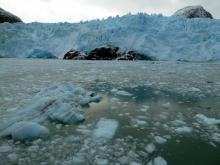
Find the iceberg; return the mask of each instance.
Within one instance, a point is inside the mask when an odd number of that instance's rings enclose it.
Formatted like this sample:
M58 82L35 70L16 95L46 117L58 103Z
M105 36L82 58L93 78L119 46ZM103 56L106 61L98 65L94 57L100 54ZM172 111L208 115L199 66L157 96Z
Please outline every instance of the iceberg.
M97 101L101 99L99 96L92 95L91 92L88 92L82 88L69 83L65 83L58 85L53 85L40 91L23 110L18 111L18 113L6 122L1 123L0 132L0 136L4 137L9 136L16 140L26 140L44 137L44 136L49 134L49 131L44 127L40 125L46 121L59 123L64 124L74 124L82 122L86 119L80 111L81 103L80 105L81 100L86 99L88 104L91 102Z
M100 119L96 125L96 127L94 131L93 137L97 139L112 139L113 137L114 136L119 124L116 120L112 119L107 119L104 118Z

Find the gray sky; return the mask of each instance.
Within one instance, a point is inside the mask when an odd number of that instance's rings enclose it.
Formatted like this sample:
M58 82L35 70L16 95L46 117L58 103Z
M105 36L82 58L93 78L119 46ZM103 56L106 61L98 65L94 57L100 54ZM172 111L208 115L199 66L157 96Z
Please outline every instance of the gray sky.
M207 10L212 13L215 18L220 18L220 9L219 11L220 4L220 0L0 0L0 7L11 12L20 17L23 21L28 22L32 22L36 21L41 22L78 22L82 20L89 20L97 18L105 18L109 16L122 15L129 13L145 12L150 14L153 13L161 13L167 16L171 15L177 10L186 6L191 5L201 5Z

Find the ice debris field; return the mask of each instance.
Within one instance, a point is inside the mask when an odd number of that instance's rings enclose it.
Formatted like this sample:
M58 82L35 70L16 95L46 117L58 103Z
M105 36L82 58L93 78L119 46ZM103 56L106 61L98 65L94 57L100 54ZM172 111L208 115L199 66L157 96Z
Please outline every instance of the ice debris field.
M22 58L29 57L38 57L43 58L42 55L48 56L47 58L55 57L63 58L64 54L71 49L88 52L97 47L109 45L121 47L124 50L133 50L155 58L158 60L163 60L174 61L178 60L199 61L220 61L220 34L219 30L220 26L220 20L216 19L202 19L198 18L194 19L188 19L180 17L165 17L161 15L150 15L142 13L135 15L130 14L120 17L109 18L102 20L96 20L72 24L68 23L49 24L35 23L26 24L20 23L14 25L6 23L0 25L0 57L18 57ZM42 53L36 55L32 55L35 50Z
M0 59L0 66L0 160L0 164L37 165L53 164L60 165L70 165L75 164L85 165L90 164L107 165L120 164L139 165L143 164L150 165L176 165L197 164L201 165L214 164L219 164L220 144L220 116L219 112L220 104L220 81L219 64L205 63L157 62L124 62L114 61L108 62L86 61L32 60Z

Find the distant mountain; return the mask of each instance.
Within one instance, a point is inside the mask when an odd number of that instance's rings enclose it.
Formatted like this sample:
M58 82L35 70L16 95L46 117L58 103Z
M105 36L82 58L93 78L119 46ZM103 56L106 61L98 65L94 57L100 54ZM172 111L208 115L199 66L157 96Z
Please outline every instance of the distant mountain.
M4 57L14 57L25 58L35 49L47 51L62 59L65 53L72 49L80 51L89 52L95 48L107 45L117 46L127 51L131 50L161 60L211 61L216 61L220 60L220 33L219 29L220 25L220 20L214 19L204 19L200 18L190 19L175 16L167 17L160 15L150 15L142 13L135 15L129 14L121 17L109 18L102 20L96 20L72 24L68 23L48 24L42 23L20 24L0 24L0 54Z
M188 6L184 8L179 10L174 13L174 16L183 16L187 18L208 18L213 19L213 18L212 14L207 11L201 6Z
M4 10L5 9L0 8L0 23L9 22L9 23L13 23L22 22L22 20L20 18L9 12Z

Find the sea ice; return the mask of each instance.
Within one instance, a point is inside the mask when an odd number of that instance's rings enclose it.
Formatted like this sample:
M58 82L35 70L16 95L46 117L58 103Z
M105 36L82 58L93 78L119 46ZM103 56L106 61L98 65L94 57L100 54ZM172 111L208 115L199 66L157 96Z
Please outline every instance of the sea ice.
M0 136L10 136L16 140L21 140L39 138L43 137L50 132L44 127L37 123L42 123L46 121L46 120L55 122L63 124L73 124L81 122L85 120L84 116L81 114L79 109L81 105L81 101L86 99L86 104L91 102L100 100L100 97L98 96L91 95L91 92L84 91L84 89L69 83L63 83L65 84L55 85L51 86L42 90L35 96L33 98L28 106L24 109L20 111L14 116L6 122L1 123L0 128Z
M11 152L12 151L12 147L7 145L4 145L0 146L0 153L4 153Z
M93 136L96 138L101 139L110 139L114 137L112 136L114 136L119 124L118 121L117 121L113 119L107 119L103 118L101 119L100 119L96 125L96 128L95 128Z
M47 128L42 126L37 123L31 122L26 122L22 121L22 122L15 123L2 132L1 136L10 136L15 140L32 140L38 138L43 138L47 136L48 136L49 132Z
M155 136L154 138L156 142L157 143L159 144L163 144L167 142L167 139L164 138L159 136Z
M152 153L156 150L156 146L152 143L148 144L145 148L145 149L148 153Z
M219 124L220 124L220 119L210 118L209 118L202 114L198 114L196 115L195 116L196 120L201 124L208 126Z
M117 95L126 96L132 96L132 94L126 91L121 90L116 92Z
M155 158L154 157L153 164L154 165L167 165L167 163L165 159L160 156L159 156Z
M175 129L175 132L179 134L191 133L193 130L191 127L183 126L184 127L179 127Z

